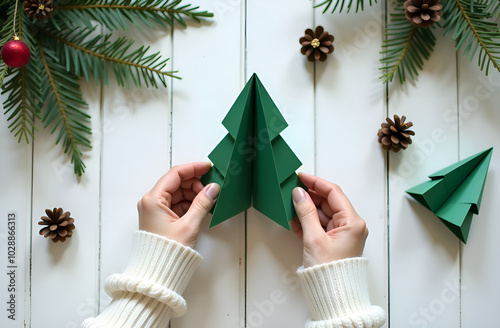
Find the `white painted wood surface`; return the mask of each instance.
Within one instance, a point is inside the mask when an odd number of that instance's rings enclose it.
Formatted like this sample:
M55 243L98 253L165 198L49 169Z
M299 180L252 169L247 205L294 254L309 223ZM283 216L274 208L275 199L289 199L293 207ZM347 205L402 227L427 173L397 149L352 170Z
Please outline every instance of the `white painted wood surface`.
M94 147L86 160L87 172L82 179L75 178L64 154L52 145L54 137L42 130L33 144L20 146L9 132L4 118L0 123L0 216L0 241L4 271L0 276L1 327L78 327L85 317L95 315L110 301L102 289L107 275L125 269L130 249L131 234L137 227L136 202L171 165L204 159L227 132L220 123L251 74L256 71L290 126L281 134L304 164L300 169L339 183L371 229L364 253L370 259L369 280L371 299L389 313L387 327L498 327L500 323L500 260L497 255L500 203L495 201L500 190L499 158L500 126L500 73L492 71L488 78L472 63L456 56L450 38L439 37L437 47L416 84L384 86L379 79L379 50L383 39L384 5L380 3L360 14L322 14L306 0L270 1L210 0L199 4L217 15L203 24L190 23L186 29L178 26L172 31L138 32L133 36L172 58L168 67L178 71L183 80L170 81L168 89L122 89L113 84L103 89L84 83L83 88L92 115ZM197 247L204 259L185 293L189 307L186 315L172 322L172 327L302 327L309 314L293 271L301 264L301 240L252 209L209 230L206 219ZM494 149L480 213L474 217L468 244L464 246L435 216L405 195L405 190L427 179L428 174L493 145ZM414 144L405 152L386 154L379 146L375 137L381 121L392 114L406 115L415 125ZM77 232L67 243L54 245L38 235L38 221L44 209L59 206L71 211L76 220ZM325 63L310 64L300 53L299 37L316 23L335 35L335 51ZM7 214L17 213L16 321L7 319Z

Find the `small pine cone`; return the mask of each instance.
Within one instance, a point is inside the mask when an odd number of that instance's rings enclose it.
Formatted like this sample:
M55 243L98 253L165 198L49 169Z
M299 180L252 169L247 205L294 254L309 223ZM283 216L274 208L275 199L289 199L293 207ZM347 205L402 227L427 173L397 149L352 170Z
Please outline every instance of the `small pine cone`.
M334 36L329 34L322 26L317 26L314 32L312 29L307 29L305 32L305 36L300 38L299 41L302 46L301 53L307 57L309 61L314 61L318 60L322 62L327 59L327 55L333 52L334 48L332 44L334 40Z
M63 212L63 208L55 208L51 211L50 209L46 209L45 212L48 216L42 216L41 219L43 221L38 222L39 225L43 225L47 226L41 229L39 233L45 237L45 238L50 237L54 243L59 241L64 242L67 238L71 237L75 228L74 219L70 217L71 213L69 212Z
M51 0L24 0L24 9L27 15L41 21L49 18L53 11L53 4Z
M382 123L381 128L378 132L378 142L381 143L382 147L387 150L391 150L398 153L401 149L406 149L408 145L412 143L410 136L415 135L415 132L407 129L413 126L412 122L405 123L406 117L402 115L401 120L398 115L394 115L394 122L390 118L386 118L387 123Z
M440 3L441 0L407 0L404 4L405 14L407 19L411 21L415 26L419 26L425 28L430 26L436 22L440 21L442 14L442 6Z

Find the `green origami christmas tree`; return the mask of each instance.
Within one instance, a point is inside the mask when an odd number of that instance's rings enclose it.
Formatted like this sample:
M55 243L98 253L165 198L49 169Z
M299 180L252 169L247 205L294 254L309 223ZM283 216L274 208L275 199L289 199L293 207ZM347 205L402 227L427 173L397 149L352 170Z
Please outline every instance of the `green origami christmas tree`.
M436 214L447 227L461 240L466 243L468 238L473 214L478 214L493 148L490 148L439 171L429 176L432 180L419 185L406 191L419 202Z
M229 132L208 156L214 166L201 180L205 185L212 182L216 182L222 187L216 204L214 208L210 227L220 223L246 210L252 206L260 212L284 227L290 229L289 222L295 215L292 199L292 190L298 186L303 186L294 170L301 166L300 161L280 135L279 135L288 125L257 76L253 74L222 122Z

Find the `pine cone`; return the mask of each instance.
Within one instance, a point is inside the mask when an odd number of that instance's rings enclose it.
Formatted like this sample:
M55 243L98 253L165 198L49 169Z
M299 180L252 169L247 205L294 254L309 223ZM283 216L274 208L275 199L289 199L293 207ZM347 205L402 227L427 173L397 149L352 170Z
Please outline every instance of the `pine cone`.
M334 36L325 31L322 26L317 26L314 32L310 29L305 30L305 36L300 38L299 41L302 46L301 53L307 57L309 61L313 61L318 60L324 62L327 58L327 54L333 53L334 49L332 43L334 40Z
M439 21L442 16L442 6L440 3L441 0L407 0L404 4L405 13L407 19L411 21L415 26L419 26L425 28L430 26L434 23Z
M394 115L394 122L390 118L386 118L387 123L382 123L381 128L378 132L378 142L381 143L383 148L387 150L391 150L398 153L401 149L406 149L408 145L412 143L410 136L415 135L415 132L407 129L413 126L412 122L405 123L406 117L402 115L401 120L398 115Z
M24 9L27 15L41 21L47 19L51 16L53 9L53 4L51 0L24 0Z
M59 241L64 242L67 238L71 237L75 228L74 219L70 217L71 213L69 212L63 212L63 208L55 208L51 211L50 209L46 209L45 212L48 216L42 216L41 219L43 221L38 222L39 225L46 225L46 227L42 228L39 233L45 237L45 238L50 237L54 243Z

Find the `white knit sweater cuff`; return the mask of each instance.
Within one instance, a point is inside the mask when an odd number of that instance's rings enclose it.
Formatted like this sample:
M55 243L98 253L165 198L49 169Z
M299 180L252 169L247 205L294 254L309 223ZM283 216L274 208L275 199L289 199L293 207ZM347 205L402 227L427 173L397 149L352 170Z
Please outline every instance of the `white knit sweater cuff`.
M381 327L385 321L385 313L381 307L371 305L367 285L367 259L358 257L340 260L307 268L301 267L296 271L301 282L306 299L312 314L312 321L308 322L307 327L311 328L350 327Z
M172 310L172 315L176 317L184 314L186 310L186 302L181 295L184 290L201 258L200 254L189 247L155 234L143 231L139 231L135 233L136 244L131 262L123 274L112 274L107 280L105 286L106 293L112 297L123 291L141 294L157 300L169 306Z

